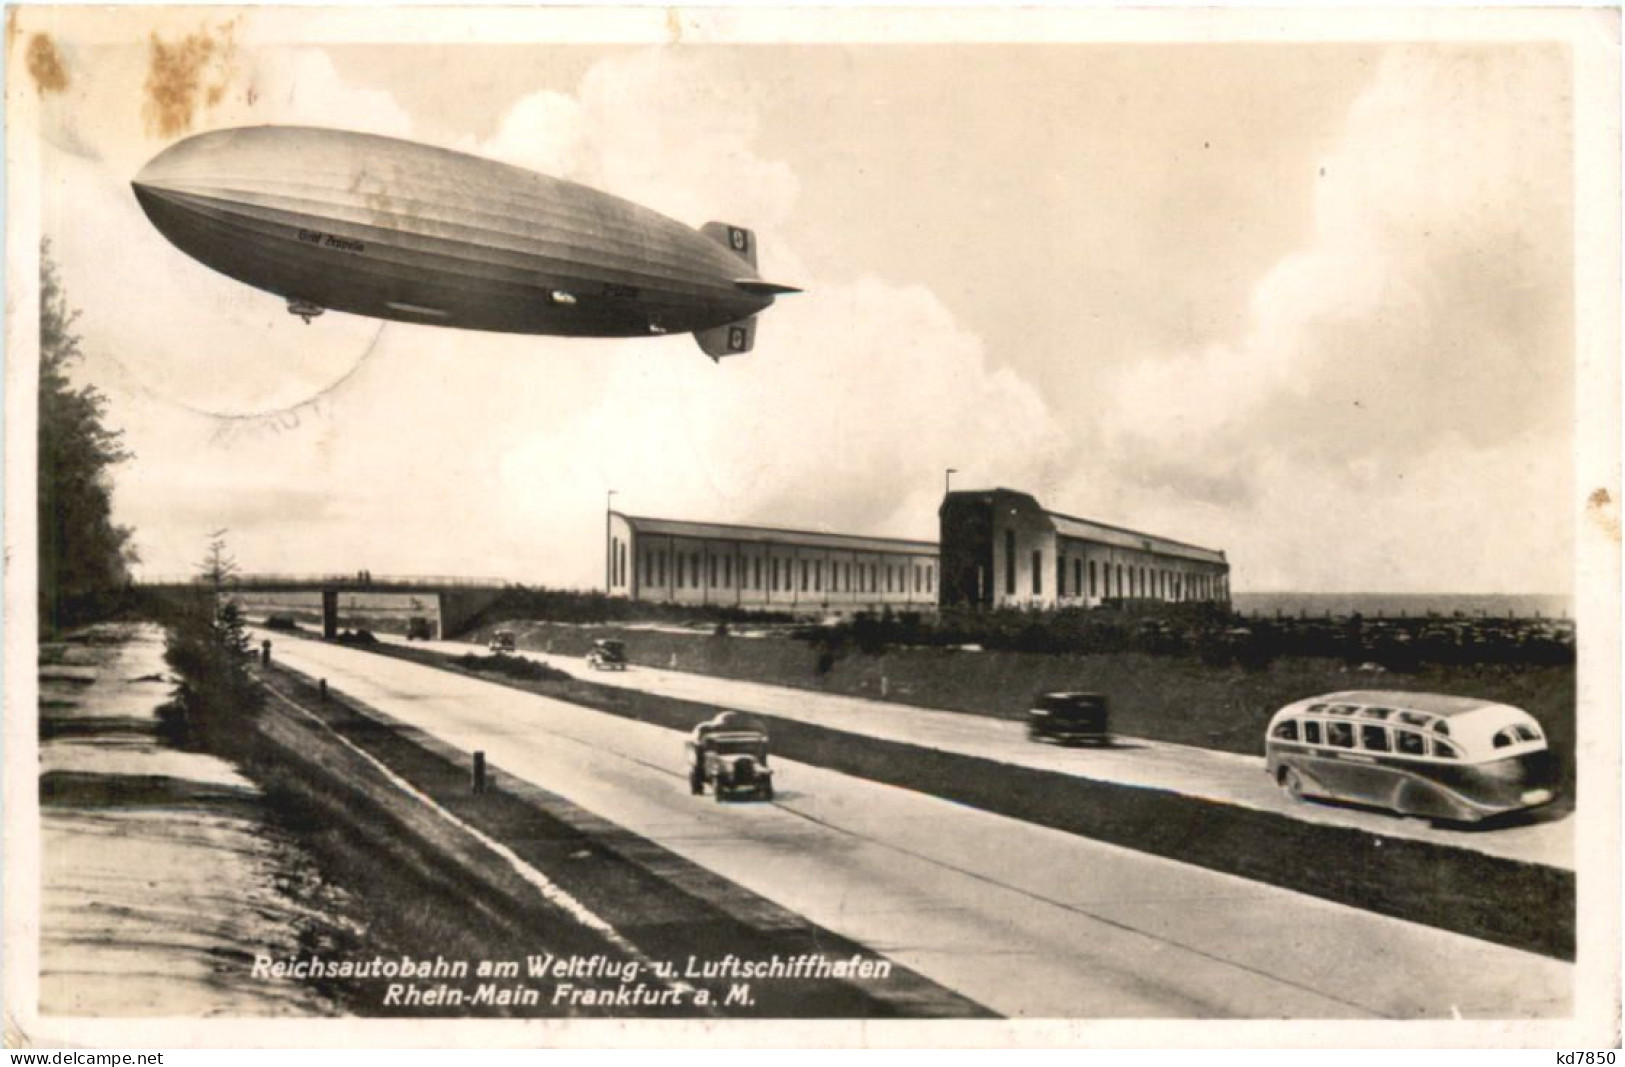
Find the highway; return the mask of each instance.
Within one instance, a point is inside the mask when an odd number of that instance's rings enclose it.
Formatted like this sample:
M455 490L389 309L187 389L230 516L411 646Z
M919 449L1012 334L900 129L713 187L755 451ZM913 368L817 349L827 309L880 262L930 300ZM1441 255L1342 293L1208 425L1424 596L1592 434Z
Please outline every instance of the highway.
M688 795L681 734L468 677L316 641L278 640L276 658L381 711L463 750L484 750L493 765L522 777L1009 1017L1130 1018L1551 1017L1569 1013L1573 965L951 804L940 799L779 759L776 802L722 804Z
M1573 818L1550 809L1534 812L1528 822L1482 829L1436 826L1425 820L1343 805L1293 801L1264 773L1264 758L1133 737L1117 737L1111 747L1083 746L1070 748L1029 742L1022 723L974 715L640 666L623 671L594 671L582 659L528 651L518 653L594 682L800 721L888 740L1103 781L1170 791L1315 822L1477 851L1489 855L1574 870ZM426 647L459 655L472 650L465 642L427 642Z

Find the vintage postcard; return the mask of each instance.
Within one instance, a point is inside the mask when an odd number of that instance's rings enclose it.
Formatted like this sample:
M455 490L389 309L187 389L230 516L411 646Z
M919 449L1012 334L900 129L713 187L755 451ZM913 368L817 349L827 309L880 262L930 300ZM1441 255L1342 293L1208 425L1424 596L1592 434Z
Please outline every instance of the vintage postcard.
M22 7L7 13L5 1033L10 1046L1615 1046L1619 1044L1619 22L1617 10L1290 11L961 8Z

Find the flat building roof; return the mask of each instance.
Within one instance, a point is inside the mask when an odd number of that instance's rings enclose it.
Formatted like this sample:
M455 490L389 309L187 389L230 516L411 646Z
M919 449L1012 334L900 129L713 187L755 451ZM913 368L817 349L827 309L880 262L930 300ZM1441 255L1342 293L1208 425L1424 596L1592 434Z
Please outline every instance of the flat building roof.
M1055 525L1060 536L1206 562L1223 564L1227 562L1223 552L1192 545L1166 538L1053 512L1045 512Z
M729 541L751 544L773 544L830 550L937 556L940 547L933 541L851 535L781 528L664 519L618 514L638 534Z

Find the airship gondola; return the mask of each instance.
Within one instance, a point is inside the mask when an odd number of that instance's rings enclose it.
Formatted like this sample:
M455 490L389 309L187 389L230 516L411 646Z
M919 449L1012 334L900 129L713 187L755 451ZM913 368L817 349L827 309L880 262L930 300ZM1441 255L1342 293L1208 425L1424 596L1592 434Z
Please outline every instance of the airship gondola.
M633 337L688 332L713 359L751 350L757 313L794 288L763 281L756 272L755 235L746 228L712 221L697 231L655 211L582 185L460 152L369 134L315 128L266 126L215 131L183 139L157 155L132 182L136 197L154 226L181 251L222 274L280 297L307 323L327 309L402 322L511 333L593 337Z

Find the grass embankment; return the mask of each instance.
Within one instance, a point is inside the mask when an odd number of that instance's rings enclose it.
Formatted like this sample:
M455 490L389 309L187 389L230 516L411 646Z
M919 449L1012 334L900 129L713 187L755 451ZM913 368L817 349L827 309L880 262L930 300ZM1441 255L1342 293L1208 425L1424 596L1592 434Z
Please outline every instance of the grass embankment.
M1427 843L1320 824L1156 790L1134 788L866 737L752 712L768 723L775 753L794 760L933 795L1006 816L1302 892L1337 902L1564 959L1573 959L1575 949L1575 886L1572 872ZM716 713L713 706L584 681L529 681L473 675L646 723L685 731ZM380 646L374 651L444 669L458 670L455 657L408 646Z
M1114 732L1258 756L1269 717L1282 705L1314 694L1346 689L1400 689L1459 694L1508 703L1526 709L1541 722L1564 767L1563 795L1574 797L1575 671L1572 666L1431 665L1412 673L1368 673L1325 658L1282 658L1258 671L1205 665L1198 657L1129 652L1080 655L900 648L873 655L850 651L829 655L809 643L782 637L755 638L610 627L585 628L541 623L505 623L524 647L583 656L596 638L625 639L630 660L637 664L1015 720L1023 719L1034 693L1062 690L1100 691L1110 696Z
M627 953L550 902L474 837L408 795L337 738L358 746L457 818L495 839L608 924L647 958L681 964L691 953L702 959L792 957L805 953L841 961L865 950L493 767L484 794L470 791L468 756L332 692L324 703L310 681L279 667L267 673L266 682L287 701L273 698L260 722L271 763L261 767L276 795L297 797L305 828L329 839L319 855L337 865L346 885L354 877L378 914L374 929L416 958L514 960L544 952L627 960ZM553 982L530 982L544 992L542 1005L502 1010L454 1006L415 1014L605 1015L609 1016L912 1017L986 1015L980 1007L897 966L883 983L784 979L752 984L752 1004L720 1007L727 984L716 990L713 1009L559 1008L546 1003ZM375 1014L390 1014L376 985L366 990ZM288 701L320 717L322 725L294 710ZM605 978L595 984L613 992L618 983ZM578 986L593 986L592 979L571 979Z
M539 901L528 916L516 903L536 896L522 880L493 863L483 848L424 806L411 802L368 762L338 741L332 733L272 698L241 735L232 758L265 793L269 808L313 855L324 880L343 889L362 930L351 950L354 959L505 960L531 951L619 955L562 912ZM387 1003L388 979L317 980L322 991L356 1014L395 1017L518 1014L498 1007L478 1013L442 1006Z

